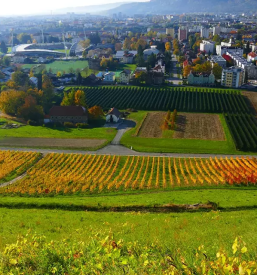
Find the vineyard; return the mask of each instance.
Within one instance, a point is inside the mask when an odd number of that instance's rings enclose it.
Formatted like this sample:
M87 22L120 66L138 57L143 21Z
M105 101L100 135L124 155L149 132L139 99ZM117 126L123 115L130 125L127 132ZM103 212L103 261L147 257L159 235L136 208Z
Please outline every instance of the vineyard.
M35 161L39 159L41 155L42 154L30 152L24 152L4 151L0 151L0 183L8 176L15 172L16 175L20 175L22 174L35 163Z
M99 105L104 109L108 109L114 106L119 109L125 109L132 108L140 110L157 110L162 111L173 110L191 112L206 112L211 113L234 112L250 112L244 96L239 91L231 91L219 89L189 88L171 88L167 89L136 87L81 87L86 93L87 102L89 106Z
M252 151L256 151L257 149L257 122L255 117L249 114L245 114L239 113L241 114L227 114L225 115L226 121L228 125L233 138L236 145L237 149L241 150Z
M212 186L222 185L257 184L257 159L253 158L227 158L193 159L179 158L145 157L131 156L127 157L113 156L82 155L76 154L56 154L52 153L47 155L34 166L27 171L27 176L12 185L6 187L0 188L0 193L5 194L46 194L50 193L57 194L70 194L80 192L100 192L134 190L155 189L171 189L177 187Z

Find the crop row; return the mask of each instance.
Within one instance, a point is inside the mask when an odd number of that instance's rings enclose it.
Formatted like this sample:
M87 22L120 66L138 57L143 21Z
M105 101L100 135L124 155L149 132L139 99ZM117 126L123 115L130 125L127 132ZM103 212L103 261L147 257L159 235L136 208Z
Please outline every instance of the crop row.
M87 102L89 106L98 105L105 109L113 107L124 109L132 108L140 110L157 110L161 111L172 110L192 112L207 112L211 113L234 112L250 112L243 94L237 91L233 91L214 89L178 88L168 88L168 89L136 87L107 87L84 87L82 88L86 93Z
M247 114L226 114L225 117L231 133L237 148L238 149L240 150L255 151L257 150L257 122L255 117L251 115Z
M0 181L14 173L18 175L22 174L23 173L40 157L40 153L29 152L25 152L5 151L0 151Z
M33 167L27 171L27 176L14 184L0 189L0 193L32 194L53 193L58 193L62 194L82 192L96 192L122 190L151 189L170 189L176 187L187 187L208 185L241 184L257 184L257 160L248 158L214 159L193 159L129 156L131 157L86 155L66 154L55 154L51 153L46 156Z

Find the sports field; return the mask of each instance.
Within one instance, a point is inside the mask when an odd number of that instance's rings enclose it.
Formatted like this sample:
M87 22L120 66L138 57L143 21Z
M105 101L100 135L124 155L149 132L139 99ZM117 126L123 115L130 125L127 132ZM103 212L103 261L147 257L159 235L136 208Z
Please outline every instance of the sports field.
M75 71L74 72L78 69L82 70L88 66L88 62L86 61L76 60L66 61L62 60L64 61L55 61L52 63L43 65L48 72L50 68L51 69L53 73L62 72L70 73L69 72L69 71L71 68ZM40 65L34 64L26 64L21 67L23 68L27 68L31 69L31 68L39 66Z

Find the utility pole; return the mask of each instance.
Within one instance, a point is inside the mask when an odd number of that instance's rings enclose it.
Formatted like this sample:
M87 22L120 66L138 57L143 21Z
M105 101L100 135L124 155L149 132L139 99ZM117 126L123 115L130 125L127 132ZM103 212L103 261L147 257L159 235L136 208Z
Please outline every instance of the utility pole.
M13 54L14 40L14 33L13 35L14 29L13 28L11 29L12 33L12 45L11 43L12 47L11 53Z
M43 25L41 25L42 38L42 42L44 45L44 36L43 29Z

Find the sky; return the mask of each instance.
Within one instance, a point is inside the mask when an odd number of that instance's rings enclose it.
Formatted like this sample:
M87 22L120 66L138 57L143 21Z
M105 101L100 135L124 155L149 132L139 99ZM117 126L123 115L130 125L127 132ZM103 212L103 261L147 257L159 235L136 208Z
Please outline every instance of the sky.
M47 13L51 14L51 10L52 11L63 8L72 7L84 6L91 5L99 5L118 2L132 2L137 0L80 0L55 0L57 1L49 0L40 1L30 0L15 0L11 2L7 1L1 1L0 15L15 15L32 14ZM138 0L138 2L146 1L148 0Z

